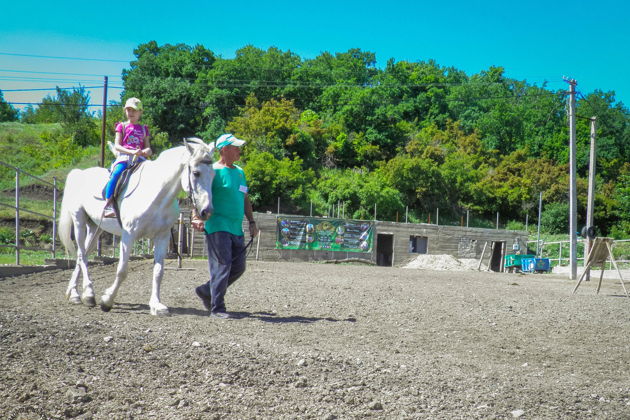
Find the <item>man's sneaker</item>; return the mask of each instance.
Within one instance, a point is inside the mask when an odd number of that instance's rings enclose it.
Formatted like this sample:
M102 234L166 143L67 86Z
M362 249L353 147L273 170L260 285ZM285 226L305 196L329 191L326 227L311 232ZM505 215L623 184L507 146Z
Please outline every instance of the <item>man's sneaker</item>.
M211 317L222 319L233 319L234 317L234 316L226 312L211 312Z
M206 294L207 289L207 285L202 285L197 287L196 287L195 291L198 297L201 299L204 306L208 311L211 311L212 304L210 295Z

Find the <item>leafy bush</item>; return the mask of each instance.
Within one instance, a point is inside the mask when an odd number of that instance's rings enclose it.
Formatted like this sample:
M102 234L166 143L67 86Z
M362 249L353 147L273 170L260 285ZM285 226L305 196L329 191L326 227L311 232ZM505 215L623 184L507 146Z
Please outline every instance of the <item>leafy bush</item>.
M546 206L541 216L541 227L546 232L553 234L567 233L569 224L569 205L566 203L551 203Z
M15 244L15 230L14 228L4 227L0 227L0 244L5 245L10 245Z
M21 243L23 246L32 247L37 246L39 241L36 235L32 230L28 229L25 229L20 231L20 237Z

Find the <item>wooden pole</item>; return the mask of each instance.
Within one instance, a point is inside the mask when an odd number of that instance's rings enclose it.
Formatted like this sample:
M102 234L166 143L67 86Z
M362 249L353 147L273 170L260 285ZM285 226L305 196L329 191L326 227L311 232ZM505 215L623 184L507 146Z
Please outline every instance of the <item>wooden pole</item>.
M178 268L182 268L182 260L183 238L183 213L180 212L178 222Z
M614 266L619 276L621 284L627 297L630 297L624 283L624 279L623 278L620 270L613 256L612 248L610 244L611 243L606 242L606 246L608 250L609 255L611 262ZM602 264L602 273L604 269L605 268L604 264ZM600 279L600 285L601 283L601 277ZM598 292L599 290L599 285L598 287Z
M105 139L106 129L107 107L106 109L107 100L108 76L104 76L103 96L102 111L101 139L101 145L100 143L101 148L100 153L100 166L104 168L105 156Z
M258 261L259 257L259 251L260 241L261 233L259 230L257 237L257 242L256 249L255 260Z
M480 259L478 265L477 269L479 272L482 263L485 252L488 243L487 240L484 244L484 245Z
M108 76L104 76L103 96L102 111L101 139L100 149L100 166L105 168L105 136L106 132L107 110L107 96L108 80ZM102 253L101 235L99 235L97 242L97 255L100 257Z

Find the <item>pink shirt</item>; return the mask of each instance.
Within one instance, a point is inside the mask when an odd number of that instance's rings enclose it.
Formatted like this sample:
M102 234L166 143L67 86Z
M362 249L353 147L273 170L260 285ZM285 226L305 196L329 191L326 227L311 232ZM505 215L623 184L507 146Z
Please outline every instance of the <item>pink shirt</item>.
M122 133L121 145L126 148L133 150L140 150L145 148L145 143L144 139L150 134L146 125L132 124L128 124L118 123L115 129L116 132ZM124 134L123 131L123 127L124 125Z

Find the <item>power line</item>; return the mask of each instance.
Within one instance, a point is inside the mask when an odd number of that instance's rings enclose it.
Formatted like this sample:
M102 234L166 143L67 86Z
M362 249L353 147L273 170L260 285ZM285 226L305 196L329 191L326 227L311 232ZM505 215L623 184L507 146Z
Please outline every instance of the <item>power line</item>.
M0 55L12 56L29 57L36 58L55 59L68 60L89 61L112 62L129 63L129 60L106 59L96 58L67 57L59 56L51 56L28 54L12 53L4 52L0 52Z
M33 102L6 102L7 104L14 105L33 105L60 106L70 106L101 107L104 105L100 104L87 104L65 103L60 103L52 102L54 103ZM110 104L106 105L109 106L113 106Z
M41 74L67 75L80 76L90 76L101 77L106 76L110 78L118 78L122 79L122 76L112 76L104 74L79 73L52 72L34 71L19 70L9 69L0 69L0 72L17 73Z
M57 89L61 90L80 89L78 88L89 89L99 89L104 87L101 85L99 86L80 86L79 88L75 87L62 87L31 89L0 89L0 91L5 92L19 92L40 91L56 91ZM108 86L108 89L124 89L124 87L118 86Z

